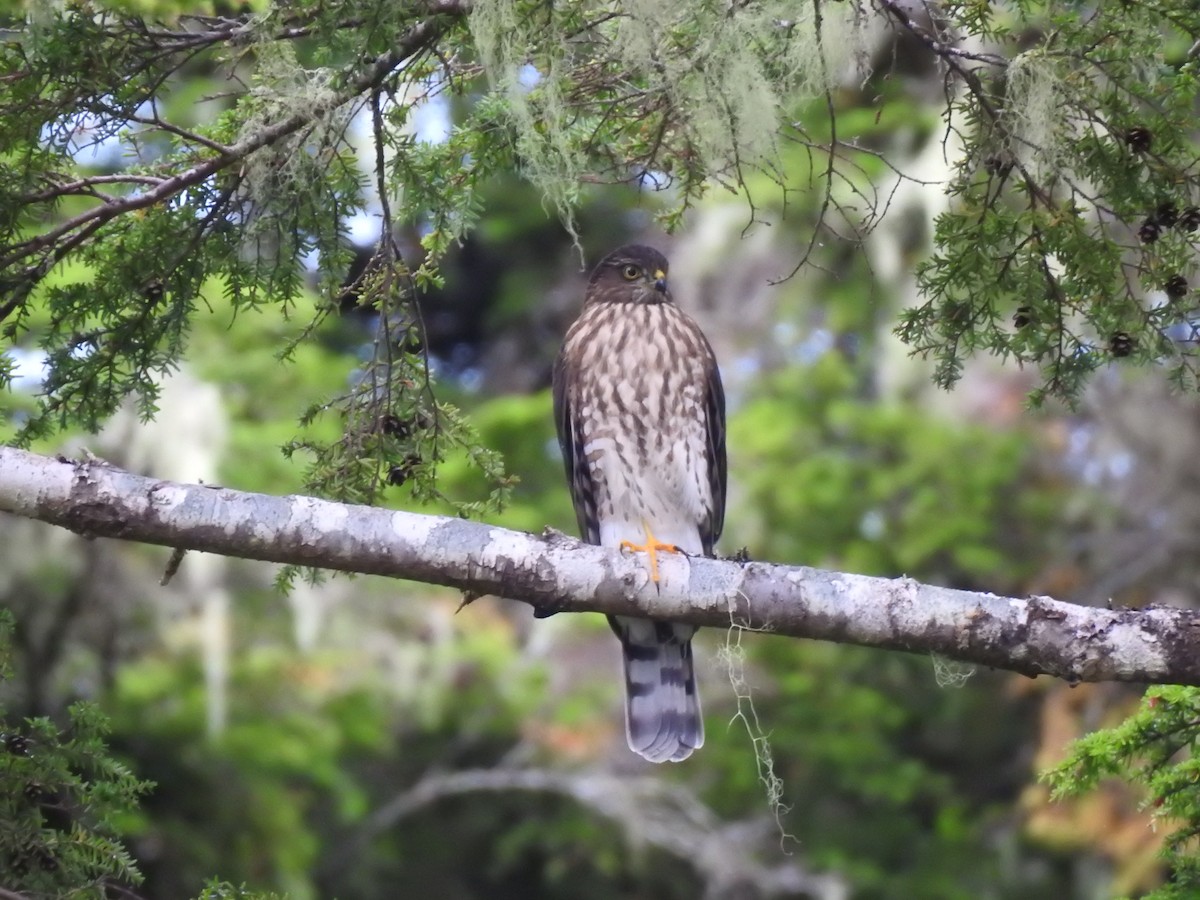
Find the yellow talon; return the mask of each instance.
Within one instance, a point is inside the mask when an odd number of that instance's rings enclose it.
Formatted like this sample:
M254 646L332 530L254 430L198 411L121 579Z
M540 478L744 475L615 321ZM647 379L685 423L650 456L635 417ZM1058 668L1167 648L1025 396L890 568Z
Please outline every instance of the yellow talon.
M621 550L629 550L647 553L649 557L650 577L656 585L659 581L657 555L658 551L674 553L684 552L675 545L659 541L653 534L649 526L644 523L644 529L646 537L646 542L640 546L628 540L622 541L619 546Z

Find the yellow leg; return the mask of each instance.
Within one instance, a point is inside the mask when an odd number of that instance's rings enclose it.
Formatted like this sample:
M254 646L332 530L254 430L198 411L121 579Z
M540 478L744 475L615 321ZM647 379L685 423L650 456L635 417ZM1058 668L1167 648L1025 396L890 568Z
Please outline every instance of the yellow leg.
M656 585L659 581L657 559L657 552L679 553L684 552L675 545L659 541L653 534L648 524L644 522L643 526L647 542L639 546L631 541L622 541L619 549L643 552L648 554L651 579Z

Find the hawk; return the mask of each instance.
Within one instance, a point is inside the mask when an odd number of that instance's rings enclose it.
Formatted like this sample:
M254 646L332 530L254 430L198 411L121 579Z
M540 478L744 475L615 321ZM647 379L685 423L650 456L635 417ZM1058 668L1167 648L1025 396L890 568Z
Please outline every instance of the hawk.
M726 487L725 418L723 389L714 353L697 324L674 304L667 283L668 262L660 252L643 245L622 246L605 257L590 275L582 312L566 335L553 371L554 414L569 487L583 539L589 543L646 552L651 578L658 583L658 552L712 555L723 524ZM624 661L626 732L630 749L653 762L681 761L702 745L704 736L691 647L695 626L610 615L609 623L621 642Z

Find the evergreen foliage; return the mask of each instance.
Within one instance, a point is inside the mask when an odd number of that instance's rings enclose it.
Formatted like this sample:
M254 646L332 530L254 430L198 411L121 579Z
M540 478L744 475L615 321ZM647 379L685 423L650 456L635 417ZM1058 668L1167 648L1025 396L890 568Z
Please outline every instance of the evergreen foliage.
M1196 896L1200 888L1200 793L1197 789L1197 772L1200 766L1197 750L1200 745L1200 692L1193 688L1162 685L1148 690L1138 711L1117 726L1096 731L1073 743L1066 759L1044 774L1057 800L1073 797L1098 789L1106 778L1121 778L1144 790L1143 807L1151 811L1156 823L1167 835L1162 855L1172 875L1167 883L1145 895L1148 900L1182 900Z
M141 882L141 874L119 836L150 784L137 778L110 754L105 744L107 719L94 704L77 702L68 709L68 724L61 728L44 716L17 722L0 706L0 843L0 883L6 890L47 897L106 897ZM11 677L11 614L0 614L0 685Z
M1043 382L1030 399L1076 399L1091 375L1113 360L1162 365L1176 384L1191 391L1197 387L1195 230L1200 222L1200 182L1195 165L1194 112L1200 73L1194 47L1200 35L1200 17L1194 5L1164 0L1145 3L1106 3L1087 11L1072 4L1021 2L1010 5L956 3L947 8L955 29L998 49L998 54L953 50L942 57L959 90L946 109L946 145L954 149L954 175L947 188L952 203L936 222L934 254L918 269L924 302L902 314L898 334L918 352L936 361L934 380L948 388L958 380L964 360L980 349L1040 370Z
M420 84L437 70L427 48L450 24L446 17L418 18L419 11L380 6L372 15L375 39L349 26L350 8L318 6L234 20L204 15L166 28L108 9L46 7L0 47L0 68L9 74L0 109L6 125L0 132L0 279L6 288L0 308L6 342L43 349L47 372L37 408L18 422L15 441L23 445L72 424L92 430L128 395L137 397L144 417L153 415L157 378L179 364L194 316L204 314L206 289L222 291L234 316L272 305L290 310L305 289L305 259L316 258L317 289L323 299L311 327L344 301L379 312L378 360L364 371L356 389L321 404L342 417L344 439L303 446L315 454L310 488L341 498L369 499L396 479L395 466L411 458L417 497L431 497L433 464L448 446L465 446L493 483L500 503L506 481L499 461L482 449L454 410L431 403L425 359L410 337L416 327L412 285L436 281L437 257L464 227L463 181L451 178L419 214L432 210L428 260L413 275L385 237L370 275L344 286L351 251L343 233L347 217L362 210L368 181L356 160L348 131L354 113L373 97L379 195L386 199L399 189L382 168L385 150L402 160L405 183L410 182L413 137L399 129L408 108L390 104L386 148L381 97L405 84ZM190 101L173 97L187 76L216 68L244 83L234 102L214 101L218 115L195 123ZM115 171L80 171L79 158L106 148L134 157ZM439 160L427 159L410 183L431 183ZM390 415L423 424L403 432L383 429ZM396 230L388 210L379 234ZM430 196L411 190L410 202L428 201ZM63 261L75 263L69 274L56 274ZM284 344L277 351L285 358L296 348Z

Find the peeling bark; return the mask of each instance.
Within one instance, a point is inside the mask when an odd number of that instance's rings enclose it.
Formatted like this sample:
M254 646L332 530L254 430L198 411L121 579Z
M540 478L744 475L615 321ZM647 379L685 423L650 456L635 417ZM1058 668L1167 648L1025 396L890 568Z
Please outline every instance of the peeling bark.
M474 594L494 594L561 611L638 615L715 627L735 625L787 635L938 655L1029 675L1050 674L1073 681L1119 681L1200 685L1200 611L1179 608L1105 609L1079 606L1044 597L1012 598L925 585L907 578L886 579L800 567L673 556L659 557L660 583L651 584L644 558L588 545L552 530L533 535L460 519L341 504L303 496L280 497L143 478L94 460L55 459L0 446L0 510L65 527L84 536L116 538L244 558L395 577L453 587Z

